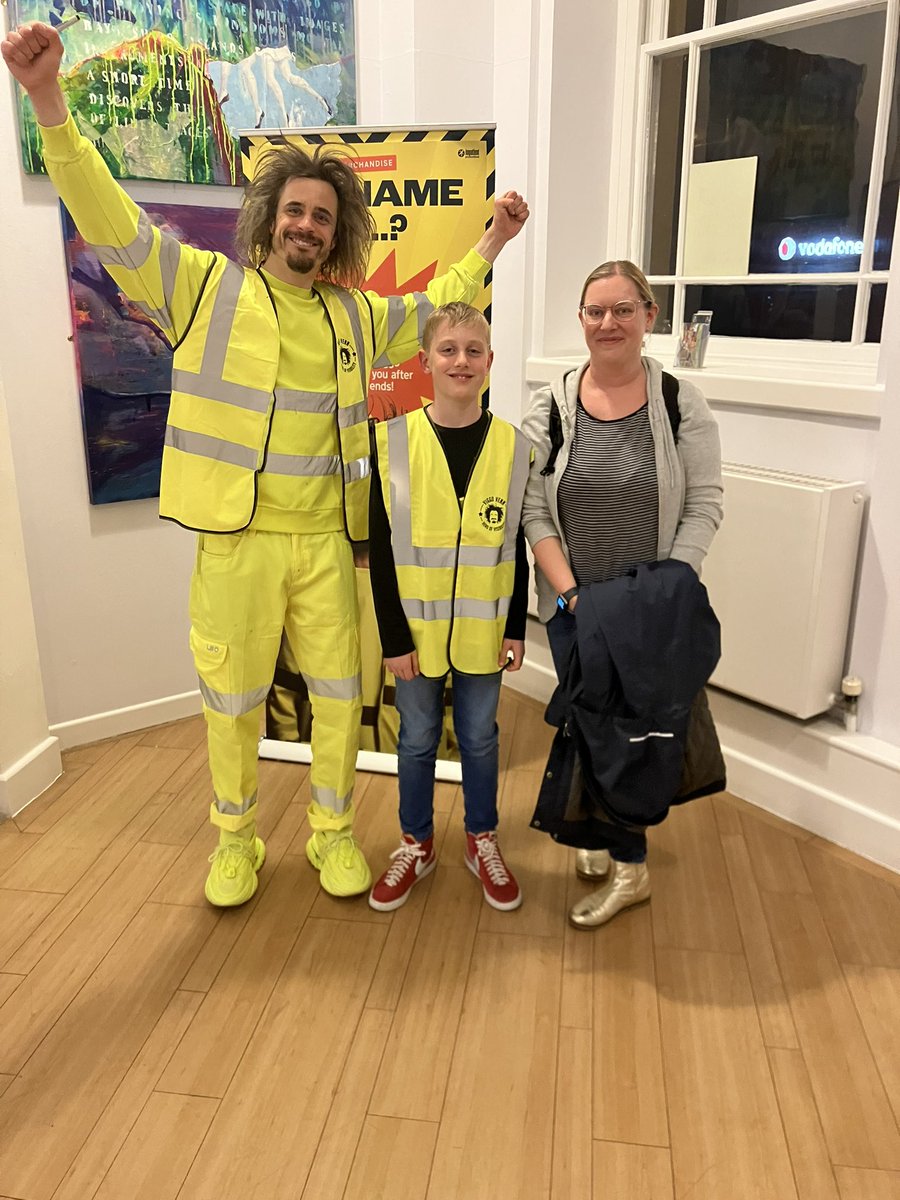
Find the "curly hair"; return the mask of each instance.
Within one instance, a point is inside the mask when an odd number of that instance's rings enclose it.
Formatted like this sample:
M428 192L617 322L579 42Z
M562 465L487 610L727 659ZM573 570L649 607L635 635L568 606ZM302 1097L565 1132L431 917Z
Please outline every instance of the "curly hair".
M281 195L286 184L295 178L308 178L328 182L334 189L339 199L334 243L318 274L323 281L353 288L361 286L366 276L370 249L375 227L361 184L344 154L332 147L318 146L312 154L292 145L271 145L260 155L254 177L247 187L236 225L235 244L241 258L252 267L259 267L272 251L272 227L275 220Z

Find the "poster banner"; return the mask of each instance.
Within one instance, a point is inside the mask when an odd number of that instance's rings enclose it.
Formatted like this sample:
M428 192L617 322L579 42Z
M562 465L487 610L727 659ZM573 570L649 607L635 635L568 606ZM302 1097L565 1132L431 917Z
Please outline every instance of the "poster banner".
M494 129L484 126L475 128L290 132L282 135L245 134L241 140L242 170L250 179L260 153L273 144L289 142L306 149L325 143L343 147L364 185L376 226L365 288L386 296L424 290L431 279L443 273L477 243L492 215L494 194ZM362 751L395 753L398 719L394 703L394 678L384 671L367 570L357 570L361 628L363 696ZM266 739L275 742L307 742L312 722L304 683L285 643L267 705ZM415 357L402 364L373 370L368 398L370 417L379 421L416 409L431 397L430 382ZM458 757L449 719L439 755L446 758ZM490 275L477 304L490 320Z
M163 443L171 390L172 348L158 327L124 295L77 230L65 206L60 204L68 279L90 498L93 505L158 496ZM181 241L202 250L232 253L237 209L145 202L142 207L153 224Z
M115 177L232 185L240 182L240 161L236 133L243 128L313 127L351 124L356 118L354 0L264 0L264 4L243 0L9 0L13 26L37 20L56 27L76 16L81 19L60 33L65 49L60 80L79 129L97 145ZM39 136L31 104L20 97L20 126L24 168L29 173L44 172Z

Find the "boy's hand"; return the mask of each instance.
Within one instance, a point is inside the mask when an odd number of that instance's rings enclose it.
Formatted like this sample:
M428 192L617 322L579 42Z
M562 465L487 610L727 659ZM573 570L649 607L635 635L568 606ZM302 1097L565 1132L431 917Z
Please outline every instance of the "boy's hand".
M523 663L525 646L524 640L514 640L505 638L502 643L498 664L501 668L510 671L516 671L520 669Z
M475 248L487 261L493 262L505 244L518 234L529 217L529 209L524 197L514 191L508 191L494 200L494 213L492 221Z
M417 652L413 651L407 654L393 658L385 658L384 663L397 679L409 681L419 675Z

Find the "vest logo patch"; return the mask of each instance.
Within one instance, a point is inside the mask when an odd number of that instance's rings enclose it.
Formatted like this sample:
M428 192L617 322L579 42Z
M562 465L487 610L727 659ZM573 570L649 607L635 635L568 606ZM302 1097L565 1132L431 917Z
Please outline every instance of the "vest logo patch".
M502 531L505 525L505 516L506 498L498 496L488 496L483 502L479 511L479 516L484 529Z
M348 373L355 370L357 362L357 355L354 348L348 339L341 337L338 341L338 359L342 370Z

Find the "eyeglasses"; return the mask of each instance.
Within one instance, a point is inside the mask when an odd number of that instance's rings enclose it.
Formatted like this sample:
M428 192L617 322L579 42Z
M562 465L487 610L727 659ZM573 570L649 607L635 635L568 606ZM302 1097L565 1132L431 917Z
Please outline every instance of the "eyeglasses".
M585 323L589 325L595 325L602 322L607 312L610 312L617 322L628 322L635 318L638 308L651 308L651 301L636 302L629 300L623 300L611 306L591 305L581 305L579 310Z

